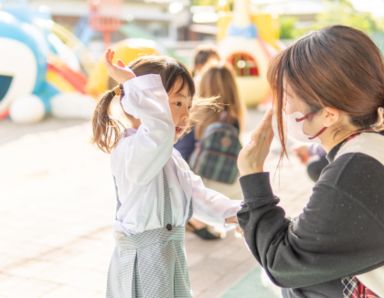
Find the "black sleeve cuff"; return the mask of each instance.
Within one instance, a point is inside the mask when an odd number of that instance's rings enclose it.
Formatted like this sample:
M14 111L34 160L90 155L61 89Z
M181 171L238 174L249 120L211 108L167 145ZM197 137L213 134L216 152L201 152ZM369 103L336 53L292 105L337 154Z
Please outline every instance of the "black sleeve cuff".
M269 174L270 173L266 172L251 174L240 177L239 181L240 181L245 203L250 202L254 202L257 198L261 198L272 197L273 199L273 194L269 178Z

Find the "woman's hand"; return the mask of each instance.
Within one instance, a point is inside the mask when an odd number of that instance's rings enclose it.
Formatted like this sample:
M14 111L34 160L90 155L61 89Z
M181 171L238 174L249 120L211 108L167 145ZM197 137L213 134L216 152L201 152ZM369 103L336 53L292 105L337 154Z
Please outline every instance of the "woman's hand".
M126 81L135 77L135 75L133 71L124 65L124 63L120 60L117 61L117 65L113 63L114 51L110 49L108 49L105 54L105 56L106 64L109 76L113 79L118 83L123 83Z
M251 137L251 141L241 150L238 157L237 164L241 176L255 173L264 172L264 163L266 158L269 153L270 147L273 138L272 121L272 117L273 113L272 108L267 111L262 120L256 129L252 133Z

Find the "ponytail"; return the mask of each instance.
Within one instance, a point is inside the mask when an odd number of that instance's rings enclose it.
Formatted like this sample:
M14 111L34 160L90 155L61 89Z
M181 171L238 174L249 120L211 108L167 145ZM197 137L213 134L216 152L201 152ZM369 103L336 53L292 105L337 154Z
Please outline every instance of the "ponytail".
M109 115L109 108L111 103L115 96L119 96L120 99L123 95L123 90L120 84L113 89L106 92L101 99L97 105L92 119L93 137L92 141L100 148L103 152L110 153L117 143L121 136L121 126L118 121L111 119Z

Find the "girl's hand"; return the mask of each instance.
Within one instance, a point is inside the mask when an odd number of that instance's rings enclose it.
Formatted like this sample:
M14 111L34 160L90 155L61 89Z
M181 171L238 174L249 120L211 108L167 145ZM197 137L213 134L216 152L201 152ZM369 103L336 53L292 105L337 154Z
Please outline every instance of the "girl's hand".
M120 60L117 61L117 65L113 63L114 51L110 49L108 49L105 54L105 56L106 64L109 76L113 79L118 83L123 83L128 80L133 78L136 77L133 71L124 65L124 63Z
M293 150L296 154L302 164L306 165L307 164L310 157L310 154L309 149L307 145L302 145L293 149Z
M251 136L251 141L247 145L243 147L238 156L237 165L241 176L255 173L264 172L264 163L267 156L269 152L271 143L273 138L272 121L272 115L273 113L272 108L267 111L258 127L254 130Z

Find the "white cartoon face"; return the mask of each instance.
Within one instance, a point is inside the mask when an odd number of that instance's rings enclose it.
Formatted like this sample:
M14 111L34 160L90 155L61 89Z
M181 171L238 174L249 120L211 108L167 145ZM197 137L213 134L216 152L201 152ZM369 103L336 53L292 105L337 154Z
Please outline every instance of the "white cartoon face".
M19 41L12 39L0 37L1 50L0 61L0 112L8 110L13 101L26 95L31 94L36 84L37 72L37 63L34 55L30 48L25 44Z

